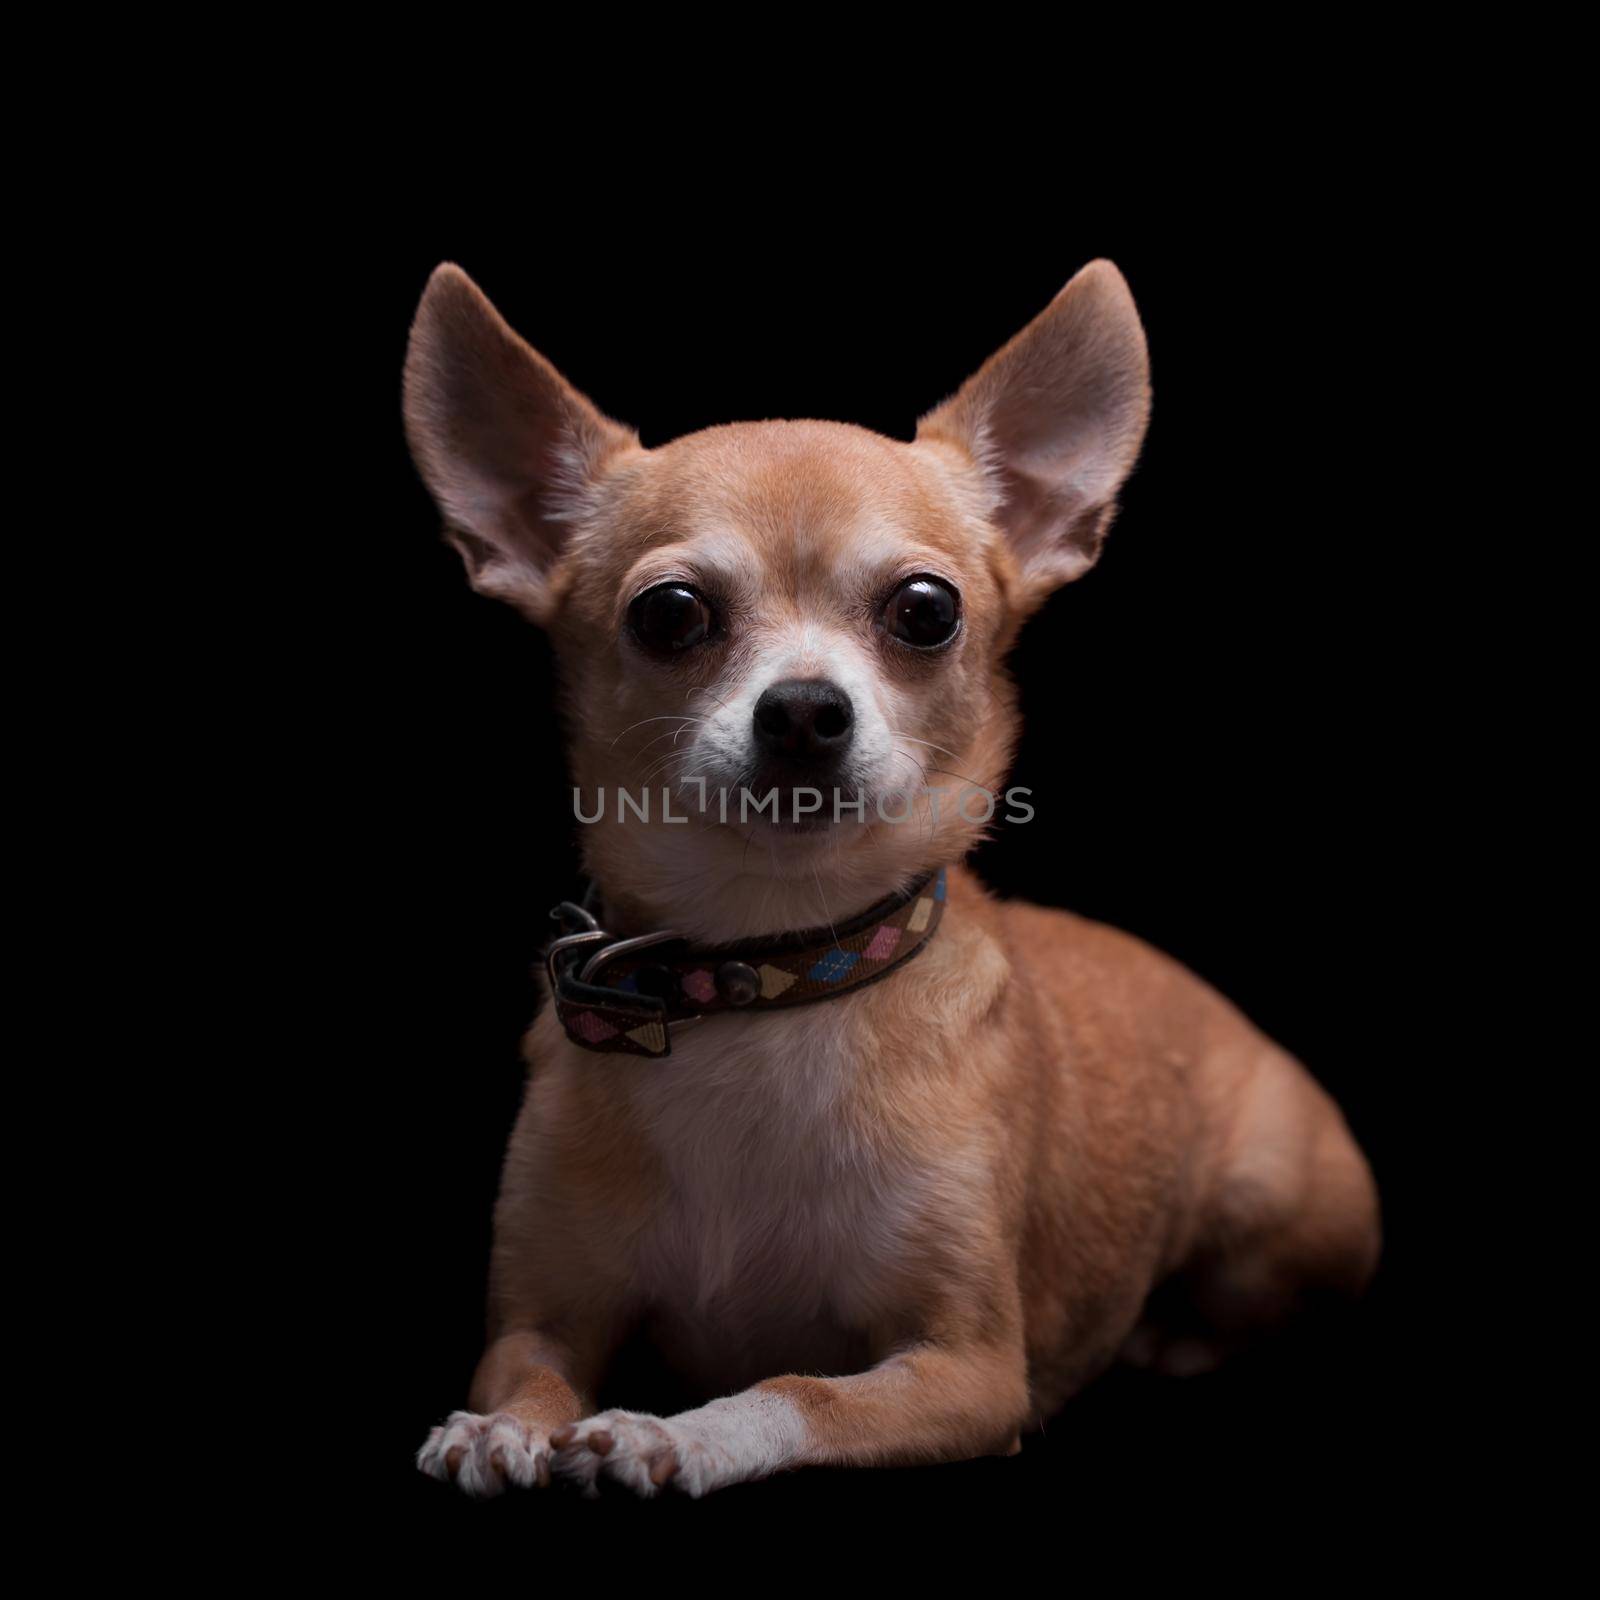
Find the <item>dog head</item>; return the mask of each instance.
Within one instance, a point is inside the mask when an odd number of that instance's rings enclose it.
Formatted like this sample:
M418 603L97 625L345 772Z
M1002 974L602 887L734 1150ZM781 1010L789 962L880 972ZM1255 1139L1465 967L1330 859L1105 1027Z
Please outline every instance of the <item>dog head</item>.
M476 589L511 603L552 634L562 672L574 778L579 790L585 858L618 924L673 925L696 939L728 939L840 919L971 848L995 816L1017 729L1004 657L1022 620L1054 589L1092 566L1143 436L1150 403L1144 335L1125 281L1110 262L1093 262L903 443L836 422L756 422L711 428L646 451L632 431L608 419L506 324L468 276L450 264L432 274L412 327L403 391L409 445Z

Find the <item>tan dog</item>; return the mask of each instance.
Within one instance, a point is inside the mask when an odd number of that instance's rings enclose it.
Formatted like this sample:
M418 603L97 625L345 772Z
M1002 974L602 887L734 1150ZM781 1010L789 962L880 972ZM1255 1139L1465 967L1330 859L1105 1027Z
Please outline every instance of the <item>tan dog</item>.
M1133 938L1064 913L996 903L960 865L986 824L928 790L939 772L999 793L1018 728L1003 656L1030 611L1093 563L1147 425L1147 361L1140 319L1118 270L1094 262L903 444L840 423L770 422L713 428L651 451L600 414L509 328L461 270L443 265L431 277L411 334L404 407L411 448L478 589L512 602L555 638L577 780L585 797L669 783L681 822L616 806L582 832L607 931L618 937L667 929L706 947L832 926L948 865L944 921L913 960L833 1000L675 1026L666 1060L590 1052L545 1008L527 1038L532 1077L507 1156L496 1220L489 1340L468 1403L428 1437L418 1464L470 1492L604 1476L647 1496L669 1481L693 1494L805 1464L907 1464L1004 1452L1122 1352L1191 1371L1321 1291L1358 1294L1373 1271L1380 1241L1374 1185L1337 1109L1305 1072L1201 981ZM707 1403L669 1418L592 1409L597 1386L620 1342L641 1326ZM715 795L770 783L795 801L811 782L863 803L859 810L722 820ZM1174 1342L1140 1323L1152 1287L1182 1273L1211 1333Z

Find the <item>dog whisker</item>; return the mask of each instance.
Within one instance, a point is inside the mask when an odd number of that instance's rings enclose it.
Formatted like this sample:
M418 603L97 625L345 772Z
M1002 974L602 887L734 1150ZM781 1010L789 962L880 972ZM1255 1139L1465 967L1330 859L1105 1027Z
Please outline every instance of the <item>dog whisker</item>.
M633 753L634 759L642 757L647 750L664 739L672 738L675 745L677 739L690 724L684 723L676 730L669 730L656 735Z
M732 707L711 689L702 686L687 691L685 699L695 693L703 693L709 695L725 708L731 711Z
M903 739L910 743L923 745L936 751L960 760L959 754L935 743L896 731L893 737ZM960 778L978 787L982 787L978 780L969 774L950 771L946 769L933 768L927 769Z
M672 714L643 718L623 729L611 742L609 748L614 748L619 741L634 729L652 722L672 720L705 721L709 719L686 713Z

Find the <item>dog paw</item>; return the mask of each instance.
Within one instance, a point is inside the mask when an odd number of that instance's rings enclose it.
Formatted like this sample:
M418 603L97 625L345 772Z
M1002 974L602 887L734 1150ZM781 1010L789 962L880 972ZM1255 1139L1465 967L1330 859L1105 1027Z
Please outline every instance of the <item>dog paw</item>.
M602 1477L621 1483L644 1498L656 1495L667 1485L698 1497L717 1485L715 1452L679 1421L622 1411L610 1411L554 1431L550 1438L553 1472L593 1495Z
M415 1457L420 1471L445 1482L454 1481L463 1492L480 1498L499 1495L509 1485L526 1488L549 1483L549 1452L543 1440L533 1437L517 1418L503 1412L486 1416L457 1410L440 1426L434 1428Z

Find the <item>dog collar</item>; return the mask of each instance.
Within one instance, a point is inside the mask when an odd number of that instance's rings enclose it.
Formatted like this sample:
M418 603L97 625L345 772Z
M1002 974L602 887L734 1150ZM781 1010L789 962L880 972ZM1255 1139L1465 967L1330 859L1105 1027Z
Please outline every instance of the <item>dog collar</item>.
M565 901L550 913L564 933L549 946L546 957L557 1014L569 1039L587 1050L660 1058L671 1054L671 1034L722 1011L766 1011L831 999L881 979L911 959L929 942L942 917L948 891L943 867L839 926L713 947L691 948L673 929L617 940L584 907Z

